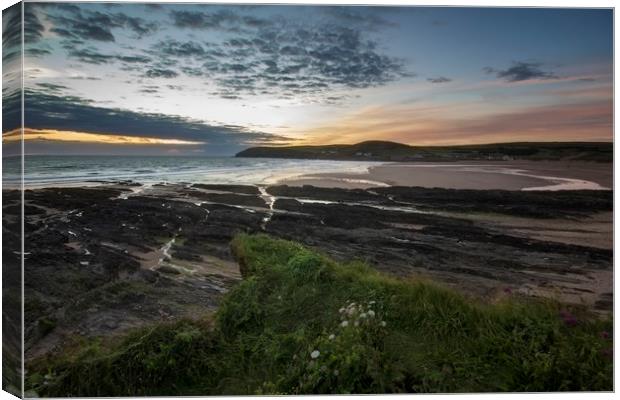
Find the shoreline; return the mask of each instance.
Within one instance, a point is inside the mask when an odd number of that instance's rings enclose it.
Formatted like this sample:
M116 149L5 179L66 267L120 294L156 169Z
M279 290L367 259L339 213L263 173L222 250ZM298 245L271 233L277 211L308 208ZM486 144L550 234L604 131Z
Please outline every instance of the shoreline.
M429 162L393 163L369 167L367 172L357 174L339 173L310 174L294 178L283 179L278 183L294 186L309 185L328 188L366 189L385 186L402 186L432 188L487 190L613 190L613 163L574 162L566 161L533 161L481 162L471 162L439 163Z
M525 161L497 161L441 162L382 162L367 166L364 170L340 172L324 172L304 173L296 170L276 175L267 173L268 177L255 182L246 180L221 182L221 176L217 175L210 180L209 173L197 174L193 180L149 180L130 179L126 176L109 177L109 179L65 180L29 183L25 181L24 190L32 190L56 187L61 188L106 186L131 183L137 185L150 186L160 184L187 184L191 183L210 184L222 184L229 183L262 187L277 185L302 186L306 185L325 188L358 189L370 189L380 187L399 186L453 189L525 191L556 190L613 190L613 163L599 163L584 161ZM5 189L17 189L20 187L5 183Z

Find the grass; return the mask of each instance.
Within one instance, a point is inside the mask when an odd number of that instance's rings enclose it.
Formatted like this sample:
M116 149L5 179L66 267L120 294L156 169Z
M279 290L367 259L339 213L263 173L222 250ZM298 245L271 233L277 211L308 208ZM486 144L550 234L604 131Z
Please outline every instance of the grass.
M296 243L273 239L265 235L238 235L232 243L232 249L240 265L244 280L228 293L214 317L198 321L183 321L141 329L121 338L83 342L61 356L32 362L27 386L43 396L103 396L255 394L434 392L459 392L612 390L611 320L602 320L552 302L533 302L509 297L495 304L483 304L429 282L399 280L381 274L362 263L339 264Z

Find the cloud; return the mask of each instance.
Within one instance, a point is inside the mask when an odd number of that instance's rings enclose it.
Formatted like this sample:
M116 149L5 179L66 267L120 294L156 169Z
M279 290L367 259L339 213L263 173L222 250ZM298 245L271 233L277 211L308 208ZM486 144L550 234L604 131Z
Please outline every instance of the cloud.
M118 145L179 145L181 146L205 144L205 142L165 138L156 138L141 136L135 136L119 135L96 133L97 134L74 131L42 129L35 129L25 128L24 130L18 129L3 134L3 140L9 142L16 142L22 140L43 140L48 141L71 142L94 143Z
M56 94L60 94L62 91L70 89L66 86L57 84L49 83L36 83L37 86L43 89L47 93Z
M114 24L112 18L106 14L99 12L93 12L86 16L80 14L70 17L55 15L48 16L48 18L54 22L55 26L51 31L62 37L76 39L101 41L104 42L114 42L115 38L110 29ZM63 26L59 29L57 26Z
M611 99L602 101L577 99L569 104L555 104L529 107L501 112L491 112L485 115L471 116L465 106L457 116L449 107L434 104L399 105L393 104L388 106L370 107L343 116L336 122L305 132L306 144L356 143L365 140L389 140L416 145L445 145L526 141L609 141L613 139L613 103Z
M159 24L152 21L147 21L138 17L132 17L122 13L115 13L86 10L74 6L68 9L63 9L63 13L48 12L47 18L55 24L51 31L64 38L87 40L92 40L106 42L115 42L115 37L111 29L126 29L134 33L138 39L148 34L151 34L159 29Z
M7 63L21 58L22 30L21 4L17 4L3 11L3 36L2 40L3 52L3 62ZM30 48L28 46L38 43L41 39L45 29L43 25L35 12L35 8L30 4L25 4L23 16L23 38L27 54L34 57L39 57L49 53L49 50Z
M173 70L167 69L151 68L153 69L149 69L145 72L144 76L150 78L168 78L166 79L174 78L178 76L177 72Z
M364 8L360 7L340 6L321 7L327 15L340 23L344 23L353 26L366 30L375 30L387 27L394 27L396 24L384 18L380 15L382 11L389 10L389 8L379 7Z
M368 38L362 30L332 23L293 23L275 16L270 19L251 18L228 11L205 12L201 11L174 11L170 13L175 26L190 29L209 29L226 31L227 35L219 42L202 43L172 39L161 41L152 47L149 54L167 66L166 70L172 71L171 65L180 73L190 76L208 76L217 87L211 94L227 99L240 99L257 94L315 102L320 101L333 103L326 98L335 92L383 85L394 80L412 75L404 69L404 60L382 54L378 49L378 43ZM360 19L379 25L388 23L369 14L333 10L335 16L349 20ZM146 72L147 77L161 77L155 72ZM152 68L156 70L161 67L153 63Z
M186 11L172 10L170 14L172 18L174 26L179 28L200 29L216 29L239 30L240 24L247 24L251 26L259 26L271 24L269 21L254 17L244 18L229 10L224 9L220 9L212 12L194 11Z
M24 11L24 41L26 45L35 43L39 41L42 37L43 33L45 29L37 16L32 8L25 4Z
M99 107L89 100L80 97L55 94L38 90L25 89L25 98L28 110L26 128L71 131L166 139L175 139L183 141L196 141L208 143L202 150L210 154L233 154L251 143L259 143L266 144L291 140L289 138L249 129L234 125L216 125L179 116L151 113L143 113L120 109ZM3 118L9 123L11 118L19 120L21 97L19 92L3 96ZM4 132L17 128L19 124L4 124Z
M450 82L453 80L451 79L446 77L440 76L439 77L433 78L427 78L427 81L431 83L445 83Z
M68 56L79 60L86 63L95 64L104 64L110 62L116 58L111 55L100 53L94 50L88 49L74 49L68 52Z
M488 74L495 74L498 78L503 79L508 82L517 82L535 79L540 79L545 80L558 78L554 73L541 70L540 67L544 64L536 62L514 62L508 69L500 70L489 67L482 68Z
M168 39L159 42L152 47L157 50L154 52L162 56L185 57L189 57L204 58L206 54L204 47L200 43L192 41L182 42L172 39Z
M25 49L25 54L32 57L41 57L46 55L51 54L51 51L46 49L32 48L29 48Z
M120 61L126 63L133 63L144 64L150 62L151 60L149 57L137 55L116 55L115 58Z
M122 13L118 13L114 14L110 14L114 19L117 24L124 27L129 29L134 32L137 36L137 38L141 38L146 35L151 34L159 30L159 24L155 22L151 21L146 21L141 18L128 16Z
M98 77L86 76L78 75L80 76L72 76L68 77L68 79L75 80L93 80L93 81L97 80L101 80L102 79Z
M77 49L73 49L69 46L65 46L69 49L68 56L85 63L101 65L99 64L105 64L117 61L127 64L145 64L151 61L150 57L139 55L131 55L109 54L99 52L96 50L91 48Z

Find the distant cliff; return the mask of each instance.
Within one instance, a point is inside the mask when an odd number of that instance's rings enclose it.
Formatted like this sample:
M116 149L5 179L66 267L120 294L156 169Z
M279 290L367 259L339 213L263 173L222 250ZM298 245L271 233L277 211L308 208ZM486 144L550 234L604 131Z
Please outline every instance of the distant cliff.
M613 161L613 143L609 142L533 142L454 146L443 146L421 147L386 141L367 141L355 144L347 145L301 146L275 147L252 147L237 153L235 157L317 159L338 160L406 161L489 160L508 160L519 159L542 160L575 160L609 162Z

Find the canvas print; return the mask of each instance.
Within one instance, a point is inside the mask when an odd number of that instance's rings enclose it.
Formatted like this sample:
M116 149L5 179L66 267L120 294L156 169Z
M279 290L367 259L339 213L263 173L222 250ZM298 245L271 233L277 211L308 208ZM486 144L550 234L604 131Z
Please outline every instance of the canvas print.
M369 6L40 2L23 2L3 10L2 163L3 389L19 397L174 396L613 391L613 9L557 8Z

